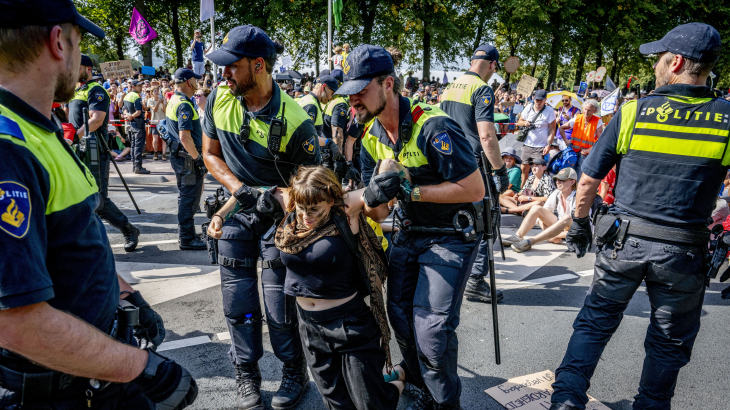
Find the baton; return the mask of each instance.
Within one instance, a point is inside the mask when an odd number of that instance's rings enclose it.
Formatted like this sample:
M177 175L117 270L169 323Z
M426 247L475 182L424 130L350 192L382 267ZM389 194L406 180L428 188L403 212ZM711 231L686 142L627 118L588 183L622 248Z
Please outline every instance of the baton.
M497 365L501 364L500 340L499 335L498 312L496 290L496 273L494 263L493 247L495 226L493 223L492 215L493 211L492 204L494 200L493 194L491 186L491 181L487 180L486 182L489 198L485 198L486 218L486 228L488 251L488 269L490 276L490 283L492 298L491 306L492 310L493 327L495 354L495 361ZM491 167L484 155L482 159L484 170L489 172L484 173L486 178L491 178ZM496 226L497 230L500 224L498 220ZM502 247L502 256L504 260L504 250ZM501 233L499 233L500 243L501 245Z
M113 164L137 212L141 215L141 212L137 205L135 200L122 174L119 169L109 148L104 138L99 138L96 140L101 141L101 146L103 150L108 156ZM88 136L90 132L89 133L88 116L89 118L88 111L85 107L84 110L84 117L85 135Z

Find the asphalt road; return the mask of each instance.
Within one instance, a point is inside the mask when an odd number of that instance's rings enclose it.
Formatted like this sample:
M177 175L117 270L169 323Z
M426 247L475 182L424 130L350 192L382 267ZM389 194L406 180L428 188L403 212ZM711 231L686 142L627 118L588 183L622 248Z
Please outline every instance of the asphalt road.
M111 181L111 197L142 231L141 246L134 253L125 253L120 245L123 241L120 233L113 228L107 227L120 273L130 278L164 319L167 330L165 354L187 367L198 381L200 394L192 409L231 409L235 401L233 370L227 355L230 345L222 309L217 267L209 265L205 251L180 251L177 246L177 191L169 162L148 160L144 166L154 173L150 176L129 176L128 181L143 214L137 216L125 191L116 178ZM499 306L502 365L495 365L494 357L490 305L464 300L459 329L459 374L463 383L462 404L464 409L503 409L484 391L511 378L546 370L555 370L560 363L572 331L571 325L591 284L594 255L579 259L565 252L563 245L541 244L521 255L507 249L507 262L501 262L497 256L499 286L505 290L505 300ZM726 391L730 380L727 318L729 301L720 299L720 292L726 285L713 282L706 296L700 333L695 344L692 361L681 371L673 404L673 409L729 409ZM639 381L644 356L643 341L648 324L650 307L642 286L628 307L621 325L604 352L588 393L613 410L630 409ZM265 332L264 337L265 354L261 362L264 400L267 404L278 387L282 366L275 357ZM325 409L314 382L310 382L309 389L299 409ZM509 216L503 219L503 233L510 234L522 218ZM405 409L414 396L406 392L401 398L399 409ZM206 194L213 192L218 185L210 176L206 184ZM401 359L395 341L390 345L396 362ZM120 164L123 173L130 173L130 162ZM195 221L198 226L206 221L203 214L198 214Z

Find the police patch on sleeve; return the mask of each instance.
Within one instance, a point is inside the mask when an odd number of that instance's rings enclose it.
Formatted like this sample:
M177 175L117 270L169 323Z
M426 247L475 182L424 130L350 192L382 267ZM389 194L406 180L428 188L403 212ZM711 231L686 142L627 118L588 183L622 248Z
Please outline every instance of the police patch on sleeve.
M312 154L315 152L315 144L316 140L315 136L312 136L311 138L303 142L302 146L307 153Z
M490 95L485 95L481 98L483 103L488 106L491 104L492 100Z
M96 94L96 100L100 102L104 101L103 100L103 95L99 93L100 94Z
M309 115L312 121L315 121L316 118L316 114L314 113L309 113Z
M340 109L339 114L341 116L345 116L346 114L346 110L344 109Z
M450 138L446 132L442 132L436 136L432 139L432 144L435 149L440 153L450 155L452 152L452 146Z
M28 188L16 182L10 181L2 181L0 184L0 229L10 235L16 238L22 238L28 233L30 216L32 210Z
M190 112L185 110L183 110L181 114L181 116L182 120L187 121L190 116Z

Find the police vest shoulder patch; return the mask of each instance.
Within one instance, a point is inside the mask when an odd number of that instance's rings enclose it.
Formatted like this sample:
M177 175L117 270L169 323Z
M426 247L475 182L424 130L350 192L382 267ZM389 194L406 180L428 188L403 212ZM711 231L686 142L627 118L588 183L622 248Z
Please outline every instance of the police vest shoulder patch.
M440 153L449 155L452 154L452 144L449 136L446 132L442 132L434 137L431 142L434 148Z
M339 115L341 116L345 116L346 114L346 110L344 109L340 109L339 111Z
M316 113L314 113L310 112L309 115L312 121L315 121L316 117Z
M310 154L314 154L315 150L316 137L314 136L313 136L309 139L304 141L302 145L305 151Z
M102 102L104 98L104 97L101 93L97 93L99 94L96 94L96 100L100 102Z
M481 97L483 103L488 106L489 105L491 104L492 100L490 95L485 95Z
M2 181L0 184L0 229L11 236L19 239L25 237L29 229L29 222L32 208L30 196L28 188L14 181Z
M9 135L18 139L25 141L23 134L18 124L13 120L7 117L0 115L0 134L4 134Z
M186 110L182 110L180 118L181 117L183 121L187 121L190 117L190 112Z

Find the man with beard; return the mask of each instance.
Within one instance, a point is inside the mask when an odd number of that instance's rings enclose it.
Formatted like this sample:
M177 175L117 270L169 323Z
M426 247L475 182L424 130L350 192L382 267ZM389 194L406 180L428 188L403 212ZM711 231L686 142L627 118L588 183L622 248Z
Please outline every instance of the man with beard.
M89 170L77 158L63 139L62 131L50 118L53 101L70 101L79 75L81 30L103 39L103 31L77 12L71 0L13 0L5 3L0 18L0 186L0 387L0 406L7 409L34 408L71 410L83 408L100 409L118 408L150 410L160 408L181 409L192 403L197 395L197 386L189 373L178 364L151 351L138 348L134 339L126 332L119 332L115 315L118 304L129 302L138 307L143 326L134 333L139 338L155 338L157 317L147 303L125 282L116 275L113 255L102 221L94 212L97 206L98 188Z
M474 220L478 212L472 202L482 203L485 189L472 149L458 124L438 108L412 101L400 95L400 85L390 54L380 46L365 45L355 48L347 59L348 72L338 94L349 95L358 123L368 125L362 139L361 156L364 182L368 185L364 193L366 215L379 222L389 215L388 202L397 196L400 208L396 213L400 228L393 238L388 271L388 315L404 359L401 365L405 369L406 380L421 389L421 393L410 409L460 409L461 382L457 373L458 342L456 333L464 289L481 235L480 227L468 222ZM385 172L371 177L378 160L394 160L404 167L402 178L397 171ZM471 236L464 235L464 229L475 233Z
M85 128L83 114L83 109L87 107L89 114L89 133L95 133L97 139L103 139L108 145L108 126L110 97L106 90L98 83L91 79L93 62L87 55L82 54L77 87L74 96L68 105L70 121L77 131L75 140L85 135ZM130 223L128 219L109 198L108 193L110 158L106 152L102 152L99 156L100 178L99 177L100 207L96 211L99 216L108 223L121 231L125 239L124 249L127 253L135 250L138 243L140 231Z
M673 28L660 40L639 46L640 53L655 55L654 67L657 88L651 96L624 104L593 147L582 166L583 172L577 191L572 226L566 238L568 249L582 258L592 240L589 212L601 181L616 164L615 203L595 222L597 251L593 284L573 325L574 330L562 363L556 372L551 410L583 410L588 401L586 391L606 345L620 324L624 312L639 286L645 281L651 306L650 323L644 344L646 354L637 394L632 408L647 410L670 409L680 369L688 363L699 328L706 282L706 257L710 236L707 226L730 163L728 148L730 104L706 85L707 78L718 59L722 48L718 30L706 24L690 23Z
M144 113L144 108L142 105L142 99L138 93L142 92L143 81L133 80L130 83L131 91L124 96L123 103L123 109L125 113L125 118L130 124L131 137L133 170L134 174L149 174L151 172L142 167L142 155L145 148L146 140Z
M276 357L284 363L281 386L272 399L271 406L275 409L293 409L303 396L309 380L298 331L294 297L284 295L283 289L286 272L274 242L275 227L283 212L272 194L277 186L285 186L300 165L317 165L320 161L318 135L308 114L273 82L272 74L277 55L284 51L283 45L272 41L264 31L251 25L234 27L224 38L221 47L206 57L223 68L225 82L209 95L205 112L203 152L206 167L225 188L227 196L234 195L242 210L231 216L223 227L222 239L218 240L218 259L222 281L223 307L232 341L229 354L236 371L237 409L264 409L260 393L261 377L258 362L263 355L262 334L262 316L257 281L257 259L261 258L263 296L270 339ZM263 194L257 187L269 188Z

